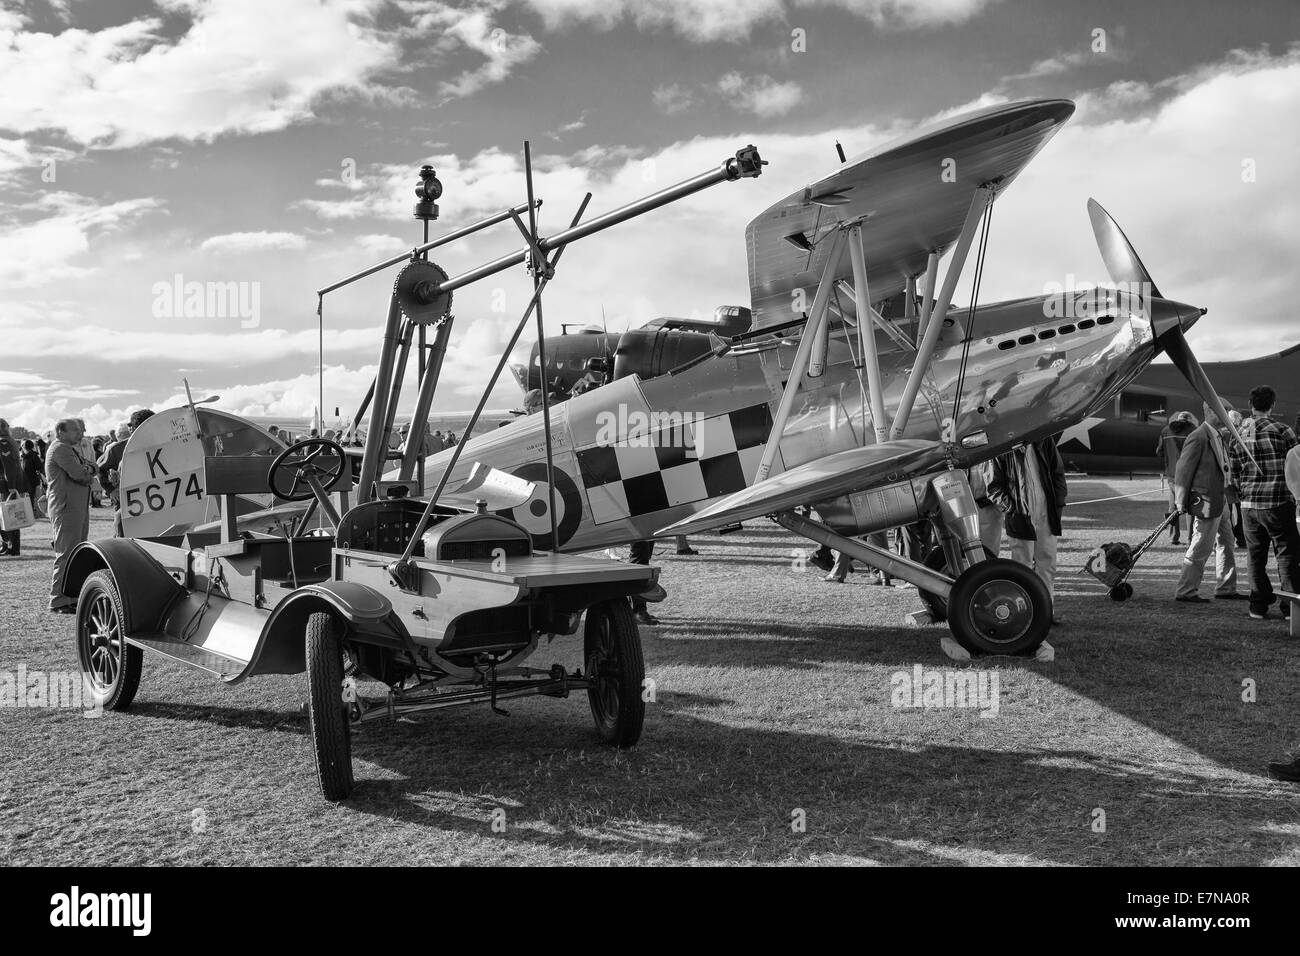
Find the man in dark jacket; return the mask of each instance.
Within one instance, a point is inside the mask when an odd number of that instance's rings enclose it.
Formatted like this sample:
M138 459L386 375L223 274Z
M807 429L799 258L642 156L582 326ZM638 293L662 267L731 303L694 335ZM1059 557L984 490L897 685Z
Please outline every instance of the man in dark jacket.
M114 513L114 537L123 537L120 494L120 478L119 471L123 455L131 433L131 426L124 422L116 431L114 440L106 446L103 453L96 462L101 485L107 490Z
M1174 486L1175 470L1185 442L1197 425L1193 415L1186 411L1179 411L1173 415L1159 437L1156 451L1162 460L1164 481L1166 488L1168 509L1165 515L1167 519L1172 514L1180 515L1172 522L1171 544L1180 544L1181 516L1175 499Z
M1054 599L1055 561L1058 537L1061 533L1061 520L1068 493L1064 466L1054 436L1015 448L994 460L987 485L988 498L1005 514L1005 531L1010 541L1012 558L1032 568L1041 577Z
M22 496L26 497L29 491L22 464L20 445L11 436L8 422L0 418L0 500L7 498L12 491ZM0 555L20 556L20 530L0 531Z
M1189 543L1175 595L1177 602L1205 603L1198 593L1207 560L1212 550L1216 555L1216 599L1238 599L1242 597L1236 589L1237 572L1233 547L1234 541L1226 475L1228 464L1227 451L1217 429L1220 423L1215 412L1206 404L1202 422L1186 439L1176 467L1173 483L1177 512L1191 517Z
M23 471L28 487L28 491L35 513L37 508L37 496L40 490L44 467L42 458L34 443L31 439L23 440L21 458Z

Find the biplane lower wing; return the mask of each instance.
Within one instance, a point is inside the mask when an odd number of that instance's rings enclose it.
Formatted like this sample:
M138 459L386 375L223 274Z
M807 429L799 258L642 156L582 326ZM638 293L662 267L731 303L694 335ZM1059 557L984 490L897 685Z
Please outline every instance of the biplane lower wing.
M916 476L942 466L946 459L944 447L937 441L920 439L901 439L845 450L807 463L760 482L718 501L694 515L656 532L657 537L701 532L736 522L819 502Z

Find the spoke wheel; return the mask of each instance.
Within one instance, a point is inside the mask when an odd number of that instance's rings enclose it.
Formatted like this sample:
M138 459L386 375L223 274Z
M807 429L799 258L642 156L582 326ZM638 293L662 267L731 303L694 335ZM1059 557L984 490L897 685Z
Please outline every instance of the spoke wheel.
M595 684L588 691L590 707L597 731L606 743L621 747L631 746L639 739L644 721L645 705L642 695L645 672L639 631L627 600L620 599L595 604L587 612L584 640L584 657L587 675Z
M129 707L137 691L142 669L143 651L126 642L121 598L112 573L105 570L96 572L87 578L80 593L76 614L78 655L85 686L100 700L106 710L124 710Z

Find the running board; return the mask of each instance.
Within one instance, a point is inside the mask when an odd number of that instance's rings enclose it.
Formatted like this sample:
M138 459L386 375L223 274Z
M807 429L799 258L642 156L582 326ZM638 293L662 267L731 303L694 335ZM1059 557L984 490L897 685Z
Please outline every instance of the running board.
M239 675L247 667L247 662L221 654L162 635L150 634L127 635L126 641L130 644L155 653L172 660L201 670L228 681Z

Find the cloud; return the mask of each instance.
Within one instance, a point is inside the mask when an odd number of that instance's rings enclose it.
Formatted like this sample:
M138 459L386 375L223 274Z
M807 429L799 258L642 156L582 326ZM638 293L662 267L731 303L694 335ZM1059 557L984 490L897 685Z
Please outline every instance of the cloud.
M258 231L256 232L241 232L218 235L204 240L199 247L199 251L216 254L236 254L252 252L283 251L296 251L306 247L306 238L296 233L280 231Z
M375 25L375 15L386 5L380 0L277 0L273 16L262 0L157 0L164 14L189 17L189 27L178 37L168 38L162 17L150 17L96 30L71 28L52 34L20 30L12 17L0 21L0 88L23 93L0 98L0 127L22 133L59 129L77 143L102 147L127 147L167 139L210 141L225 133L261 133L281 129L312 116L315 105L328 94L369 95L373 78L400 60L400 43Z
M394 256L405 250L408 251L413 244L398 237L386 234L367 234L357 237L354 241L357 246L368 255L377 258Z
M734 107L765 118L783 115L795 107L803 98L802 88L796 82L778 82L766 74L749 79L734 71L722 76L718 83L718 90L730 100Z
M526 34L513 34L494 24L488 12L480 10L457 16L447 27L445 36L456 39L467 48L481 54L486 61L474 69L463 72L453 80L444 82L440 88L443 95L459 97L468 96L489 85L501 82L518 66L535 58L541 50L541 44Z
M688 87L682 84L674 83L656 87L652 92L652 97L655 107L667 115L675 115L686 111L694 105L694 95Z
M46 193L26 206L12 207L0 216L0 281L13 288L36 286L55 279L87 275L94 271L88 256L93 241L135 222L148 212L161 208L162 201L152 198L140 198L99 205L97 200L66 192ZM32 221L21 218L32 211L55 213Z
M910 29L965 22L995 0L749 0L743 3L732 0L659 0L651 4L639 0L518 0L540 14L548 29L555 30L578 20L599 29L610 29L627 20L641 30L670 30L694 42L737 41L746 40L758 26L781 22L797 23L799 14L806 9L836 7L867 20L881 29Z

